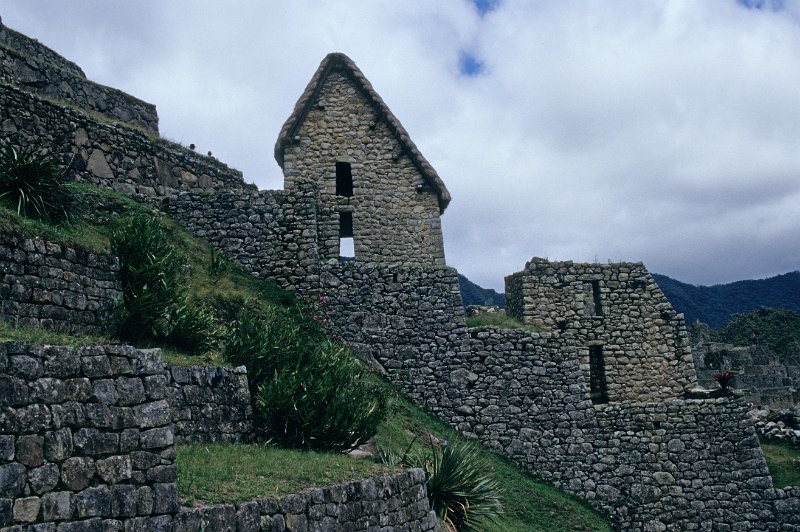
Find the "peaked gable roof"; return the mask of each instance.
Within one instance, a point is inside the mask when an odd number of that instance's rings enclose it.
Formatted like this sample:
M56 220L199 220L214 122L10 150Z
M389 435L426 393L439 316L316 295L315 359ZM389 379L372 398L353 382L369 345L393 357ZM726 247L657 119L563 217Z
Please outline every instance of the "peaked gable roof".
M337 68L342 69L359 85L365 95L400 143L405 154L409 156L421 174L437 193L440 213L444 212L451 199L450 193L435 170L420 152L404 128L353 61L343 53L330 53L325 57L296 104L292 113L283 125L275 145L274 156L279 165L283 168L283 156L286 148L296 134L305 118L313 101L331 72Z

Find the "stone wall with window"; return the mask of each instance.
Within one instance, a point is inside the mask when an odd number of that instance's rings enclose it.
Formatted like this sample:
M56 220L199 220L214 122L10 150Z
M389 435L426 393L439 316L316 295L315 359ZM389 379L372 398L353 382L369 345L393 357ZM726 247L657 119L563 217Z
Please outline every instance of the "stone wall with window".
M642 263L590 264L555 262L535 258L526 264L525 269L506 278L507 313L525 323L549 331L572 332L570 337L578 351L582 368L596 385L593 394L597 402L648 401L681 397L685 389L696 382L693 358L682 315L676 313Z

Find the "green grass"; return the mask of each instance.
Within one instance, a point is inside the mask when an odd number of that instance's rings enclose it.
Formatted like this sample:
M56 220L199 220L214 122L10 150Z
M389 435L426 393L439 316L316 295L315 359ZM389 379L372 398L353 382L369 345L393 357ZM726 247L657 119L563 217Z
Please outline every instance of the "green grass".
M490 466L504 491L502 499L505 514L494 530L505 531L527 531L536 530L559 531L612 531L607 521L585 503L560 491L513 466L504 459L480 447L482 457ZM421 449L430 445L430 435L451 442L466 441L456 431L412 404L384 383L386 396L389 402L389 414L387 420L380 426L376 439L378 446L402 454L415 438L414 448Z
M506 329L520 329L532 332L542 332L541 328L531 325L527 325L503 313L480 313L473 316L467 316L466 321L467 327L473 327L488 326Z
M773 479L774 488L781 488L789 486L800 486L800 449L788 442L772 442L761 439L761 446Z
M313 486L324 486L394 472L398 469L385 466L368 459L351 457L347 455L310 452L275 448L267 445L223 444L189 444L177 446L178 484L179 493L188 506L198 502L209 503L236 503L266 497L281 497Z

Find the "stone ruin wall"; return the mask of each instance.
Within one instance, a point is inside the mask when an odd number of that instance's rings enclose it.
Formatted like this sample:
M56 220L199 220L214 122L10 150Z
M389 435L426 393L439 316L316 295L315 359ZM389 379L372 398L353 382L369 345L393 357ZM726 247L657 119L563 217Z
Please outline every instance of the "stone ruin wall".
M0 320L10 323L73 333L103 334L113 325L113 307L122 296L118 260L114 257L94 253L38 239L33 239L3 231L0 235Z
M40 63L50 64L54 67L68 72L72 75L79 78L86 78L84 72L78 65L73 62L68 60L48 47L42 44L38 41L3 25L2 20L0 20L0 45L15 50Z
M428 382L439 402L433 409L459 431L475 437L522 468L587 501L604 512L623 530L707 530L709 525L742 530L787 530L800 524L800 489L774 490L746 405L740 399L680 400L593 405L577 350L567 338L572 332L531 333L525 331L480 327L469 330L470 349L454 353L444 362L446 379Z
M141 197L164 197L182 190L194 190L210 192L219 189L254 189L244 183L241 172L233 169L211 157L204 156L179 145L153 138L137 130L121 125L105 124L78 110L52 102L5 83L0 83L0 132L12 145L41 147L61 159L65 165L71 161L77 181L90 183Z
M158 117L155 106L131 96L119 90L89 81L79 67L40 43L17 32L3 27L0 21L0 81L12 84L34 93L79 107L90 112L98 113L112 120L119 120L130 125L138 126L153 134L158 134Z
M291 191L298 180L313 180L320 188L318 229L320 259L325 260L339 258L339 212L352 212L355 254L355 261L392 263L413 262L444 264L444 251L437 194L428 185L400 143L357 84L342 70L334 70L328 77L314 100L298 132L284 152L283 163L286 190ZM336 196L336 162L351 163L354 190L352 197Z
M176 483L175 444L179 440L172 417L182 418L171 397L178 384L186 394L185 409L205 392L233 393L232 402L250 401L235 390L247 390L245 374L212 368L168 368L163 365L160 350L141 350L126 346L105 346L78 348L26 345L13 342L0 344L0 527L9 532L132 530L192 532L202 529L257 531L323 529L365 530L383 527L399 530L437 530L437 521L427 502L424 473L419 469L313 489L279 498L265 498L233 505L223 504L181 509Z
M701 342L694 345L692 349L699 383L706 387L716 387L712 375L720 371L733 371L735 375L732 386L745 392L746 400L760 406L773 409L794 408L800 401L800 365L782 363L777 355L767 348L760 346L739 346L710 342Z
M0 92L2 130L17 141L44 138L79 154L88 167L79 174L82 179L134 194L170 197L165 208L194 232L256 274L308 294L324 294L336 331L360 353L371 355L417 404L424 405L467 435L474 435L524 468L585 499L610 514L622 528L697 529L709 522L741 528L776 530L800 524L799 490L773 490L751 426L736 400L690 401L675 399L693 379L685 358L682 334L671 329L674 318L649 288L652 278L626 292L641 297L617 300L621 278L599 277L570 280L572 296L584 305L569 307L574 320L546 334L480 329L466 331L455 270L370 263L341 264L327 258L333 238L331 213L340 208L340 199L330 208L320 198L319 183L307 186L287 175L287 191L255 192L243 184L240 174L215 161L124 128L102 125L83 115L2 84ZM588 338L606 340L611 333L603 322L586 314L590 295L583 280L607 283L599 295L603 306L621 301L668 346L667 352L656 349L656 372L666 364L677 376L678 383L651 382L634 373L632 390L615 389L611 392L628 403L593 405L589 395L585 346ZM252 523L258 509L260 523L274 523L268 513L271 503L180 512L171 522L177 528L184 518L190 528L200 520L229 519ZM530 279L523 273L509 277L510 307L523 304ZM618 350L619 360L645 362L636 349ZM564 287L552 288L549 298L567 306ZM320 169L324 186L330 187L330 168ZM303 516L320 515L306 502ZM290 145L287 174L294 171ZM608 372L614 379L626 377L624 371ZM355 248L362 262L371 255ZM645 299L644 314L634 308ZM660 399L656 403L636 402L646 398Z
M682 315L677 314L641 263L589 264L566 262L551 262L536 258L527 263L524 270L506 278L507 313L526 324L536 326L545 331L559 330L573 333L570 337L578 349L582 367L589 377L589 346L601 346L604 359L609 402L648 401L682 397L684 390L696 382L693 359Z

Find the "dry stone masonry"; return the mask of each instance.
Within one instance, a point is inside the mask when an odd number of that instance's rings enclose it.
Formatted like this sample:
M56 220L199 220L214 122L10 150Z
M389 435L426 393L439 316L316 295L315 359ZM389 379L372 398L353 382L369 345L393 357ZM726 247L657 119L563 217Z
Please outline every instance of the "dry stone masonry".
M217 367L184 366L167 366L162 381L169 383L164 396L169 402L175 424L176 443L202 442L215 443L247 442L253 439L252 409L245 368L226 369Z
M418 468L405 472L369 479L349 482L328 487L311 489L279 499L267 498L235 505L230 504L209 506L182 510L175 518L174 532L194 532L200 530L276 531L289 530L352 531L381 530L426 532L438 529L436 516L430 509L426 495L424 472Z
M0 320L10 323L44 328L73 333L77 332L99 334L107 331L113 324L113 306L122 297L118 258L72 248L38 239L31 239L3 231L0 235Z
M320 211L318 240L321 259L339 259L340 237L354 237L355 261L374 262L405 262L444 263L444 251L439 217L449 201L449 193L435 171L419 152L403 128L352 61L341 54L330 54L324 60L281 131L275 149L276 158L284 171L286 191L291 191L297 179L311 179L320 187L318 206Z
M235 505L218 505L181 509L176 486L175 445L177 441L233 441L250 429L249 397L244 370L229 371L217 368L164 368L160 350L140 350L125 346L73 348L4 343L0 345L0 527L3 532L81 531L130 531L151 530L185 532L203 530L273 531L278 530L437 530L437 521L427 501L424 473L420 469L305 491L278 499L267 498ZM226 423L219 423L227 407L242 409ZM236 416L247 417L247 423L230 423ZM173 418L178 419L183 431L176 434ZM229 397L218 405L212 403L227 393ZM195 405L204 410L194 418Z
M169 195L176 191L193 189L209 191L220 188L251 188L243 182L241 173L216 160L170 142L154 138L138 130L119 124L115 125L101 122L77 109L47 100L14 86L0 82L0 132L13 146L31 146L47 148L49 152L63 158L65 164L71 162L77 180L110 188L129 194L149 197Z

